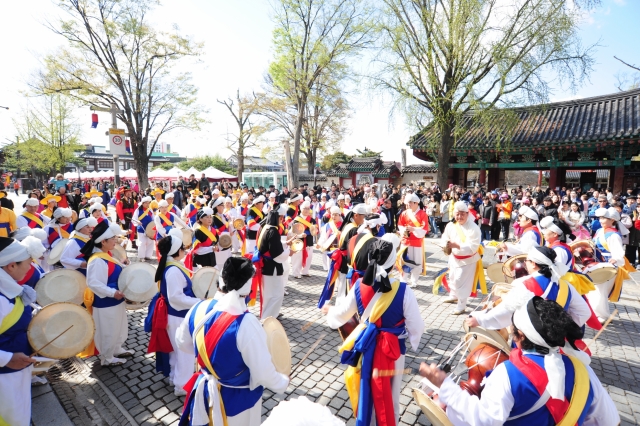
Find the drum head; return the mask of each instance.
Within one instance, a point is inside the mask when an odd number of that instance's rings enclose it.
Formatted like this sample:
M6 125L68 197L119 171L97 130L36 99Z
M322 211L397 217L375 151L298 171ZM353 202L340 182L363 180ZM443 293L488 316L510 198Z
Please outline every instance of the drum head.
M423 391L417 388L413 388L412 391L413 396L416 403L423 413L431 423L433 426L454 426L448 418L445 411Z
M226 249L232 246L232 239L230 235L228 234L223 234L219 236L219 239L218 243L221 249Z
M150 239L154 239L155 237L156 231L156 227L154 222L152 220L145 228L145 235Z
M233 221L233 225L234 229L238 230L244 228L245 224L243 219L238 218Z
M524 268L524 263L527 257L527 254L520 254L522 255L517 255L510 258L503 264L503 269L502 271L508 283L512 282L516 277L516 272L514 269L518 263L522 263ZM525 272L527 273L525 267Z
M146 307L150 304L151 300L152 299L145 301L147 302L134 302L130 300L126 299L125 302L125 306L127 310L137 310L142 309Z
M218 281L220 273L215 267L202 267L193 275L192 282L192 288L195 296L203 300L210 299L214 297L218 289Z
M45 306L55 303L66 302L78 305L82 304L84 299L84 293L87 288L85 276L81 272L70 269L58 269L44 275L37 283L35 287L38 305Z
M296 253L304 249L304 242L301 240L294 240L291 245L291 250Z
M284 329L279 321L272 317L268 317L263 322L263 328L267 336L267 345L276 371L287 376L291 374L291 353L289 340Z
M504 282L505 278L503 272L502 273L503 264L501 263L495 263L491 265L490 264L486 271L488 277L492 282L496 283L500 282Z
M181 229L182 235L182 241L184 246L187 247L191 246L193 242L193 232L191 229L183 228Z
M303 234L305 230L305 226L303 224L299 223L294 223L291 228L292 233L296 234L297 235Z
M507 294L512 288L512 285L508 283L500 282L499 283L495 283L493 287L492 288L492 295L496 297L500 297L500 298Z
M72 218L71 222L74 223L77 221L78 217L78 213L74 210L72 210Z
M617 269L613 266L603 266L588 272L587 274L594 284L603 284L615 277L617 273Z
M155 278L156 268L147 263L134 263L122 269L118 281L118 289L124 293L126 299L133 302L141 303L150 301L158 291L158 287Z
M471 351L481 343L487 343L500 349L508 355L511 351L511 347L498 330L488 330L481 327L476 327L468 328L465 323L463 326L467 334L462 338L464 342L470 343L469 347L469 351Z
M30 344L34 350L39 350L38 355L54 359L64 359L72 357L83 351L93 340L95 329L93 318L85 309L77 305L69 303L55 303L45 307L33 317L27 331L27 336ZM49 344L57 335L59 337Z
M125 249L118 243L116 243L113 250L112 251L112 256L118 261L122 263L126 262L125 261L128 257Z
M50 252L47 262L49 265L53 265L59 262L63 252L66 245L70 240L66 238L62 238L55 246Z

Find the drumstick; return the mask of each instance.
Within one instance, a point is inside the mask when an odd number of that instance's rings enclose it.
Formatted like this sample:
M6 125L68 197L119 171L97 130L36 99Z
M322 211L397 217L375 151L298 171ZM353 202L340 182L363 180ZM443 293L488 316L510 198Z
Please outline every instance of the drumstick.
M208 283L207 292L206 290L204 297L206 301L208 294L210 290L210 288L216 276L216 274L213 274L212 279L211 278L209 285Z
M296 370L306 359L315 349L318 345L324 338L327 334L327 332L323 332L313 345L310 348L304 356L292 370L290 376L291 377Z
M31 354L31 358L32 357L37 354L56 340L72 328L74 326L73 324L69 326L69 327L54 338L39 349L35 351Z
M413 370L411 368L407 368L399 370L379 370L376 368L374 368L372 374L372 378L376 379L380 377L386 377L398 375L410 374Z
M592 340L593 341L589 344L593 344L606 328L617 314L618 314L618 310L616 309L615 309L605 322L602 327L597 333ZM589 345L587 345L587 348L589 348Z

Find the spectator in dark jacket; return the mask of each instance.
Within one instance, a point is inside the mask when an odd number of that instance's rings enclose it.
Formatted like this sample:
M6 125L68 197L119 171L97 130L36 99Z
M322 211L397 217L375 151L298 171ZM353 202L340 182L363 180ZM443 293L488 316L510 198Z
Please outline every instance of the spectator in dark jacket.
M481 233L481 241L491 240L491 223L496 221L495 214L496 210L491 201L492 201L490 196L485 196L482 203L479 207L478 212L480 216L479 222Z
M386 198L380 210L380 214L387 218L387 222L384 226L386 233L391 233L395 232L396 226L396 219L393 212L392 205L390 198Z
M173 191L174 195L174 204L180 208L181 209L184 207L183 202L184 202L183 189L181 185L177 185L176 189Z
M498 241L500 236L501 228L500 223L498 219L498 212L497 207L500 203L497 191L492 191L490 195L490 202L492 206L492 213L490 226L491 228L491 240Z
M200 191L204 192L204 189L210 186L210 184L204 173L203 172L201 178L199 182L199 187Z
M553 205L552 198L550 197L545 197L543 201L544 207L544 211L543 216L546 217L551 217L558 218L558 208L554 203Z

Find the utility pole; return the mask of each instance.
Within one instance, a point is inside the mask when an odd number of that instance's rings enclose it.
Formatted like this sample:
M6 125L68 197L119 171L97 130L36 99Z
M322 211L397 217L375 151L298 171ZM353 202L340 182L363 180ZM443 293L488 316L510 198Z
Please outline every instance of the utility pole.
M115 103L111 103L111 108L104 108L92 106L91 105L90 110L94 111L107 112L111 113L112 117L112 122L110 130L117 130L117 114L124 114L124 110L118 109ZM119 187L120 183L119 168L119 155L114 153L113 158L114 168L115 186ZM111 135L108 131L106 135ZM126 133L125 136L129 136ZM110 146L111 144L111 138L110 140Z

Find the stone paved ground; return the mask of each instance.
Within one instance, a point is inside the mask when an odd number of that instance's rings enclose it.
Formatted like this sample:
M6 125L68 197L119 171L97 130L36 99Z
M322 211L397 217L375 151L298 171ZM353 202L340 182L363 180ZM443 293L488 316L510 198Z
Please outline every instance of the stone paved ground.
M184 399L173 396L173 389L162 375L155 372L153 356L146 354L148 335L142 330L146 309L129 313L129 331L128 348L135 350L135 357L122 367L103 368L93 359L85 360L92 377L84 376L66 385L54 384L55 391L76 424L127 424L127 418L121 415L124 410L140 425L177 424ZM315 253L310 277L300 280L291 280L287 287L289 295L285 297L281 321L287 332L291 344L292 364L296 365L322 333L328 333L317 348L294 373L286 393L280 396L266 390L263 397L263 420L267 417L274 406L280 401L302 395L329 407L331 411L350 425L355 424L342 377L344 370L336 350L341 341L337 332L329 329L316 308L317 300L325 278L319 253ZM623 299L616 306L621 313L596 342L592 366L610 393L620 412L623 425L640 424L640 287L626 282ZM443 296L431 294L434 273L445 266L444 254L428 240L428 272L415 290L426 326L418 353L407 351L406 365L416 370L422 361L436 362L456 345L462 335L462 316L452 316L453 305L442 303ZM430 424L411 398L411 389L418 381L414 375L405 375L401 397L401 425ZM120 413L108 404L96 386L95 378L105 385L121 407ZM100 415L101 409L91 409L94 404L108 410L100 420L93 417L96 410ZM588 343L595 333L588 331L586 336ZM470 304L473 308L479 300L472 300ZM640 281L640 274L634 274L636 280Z

